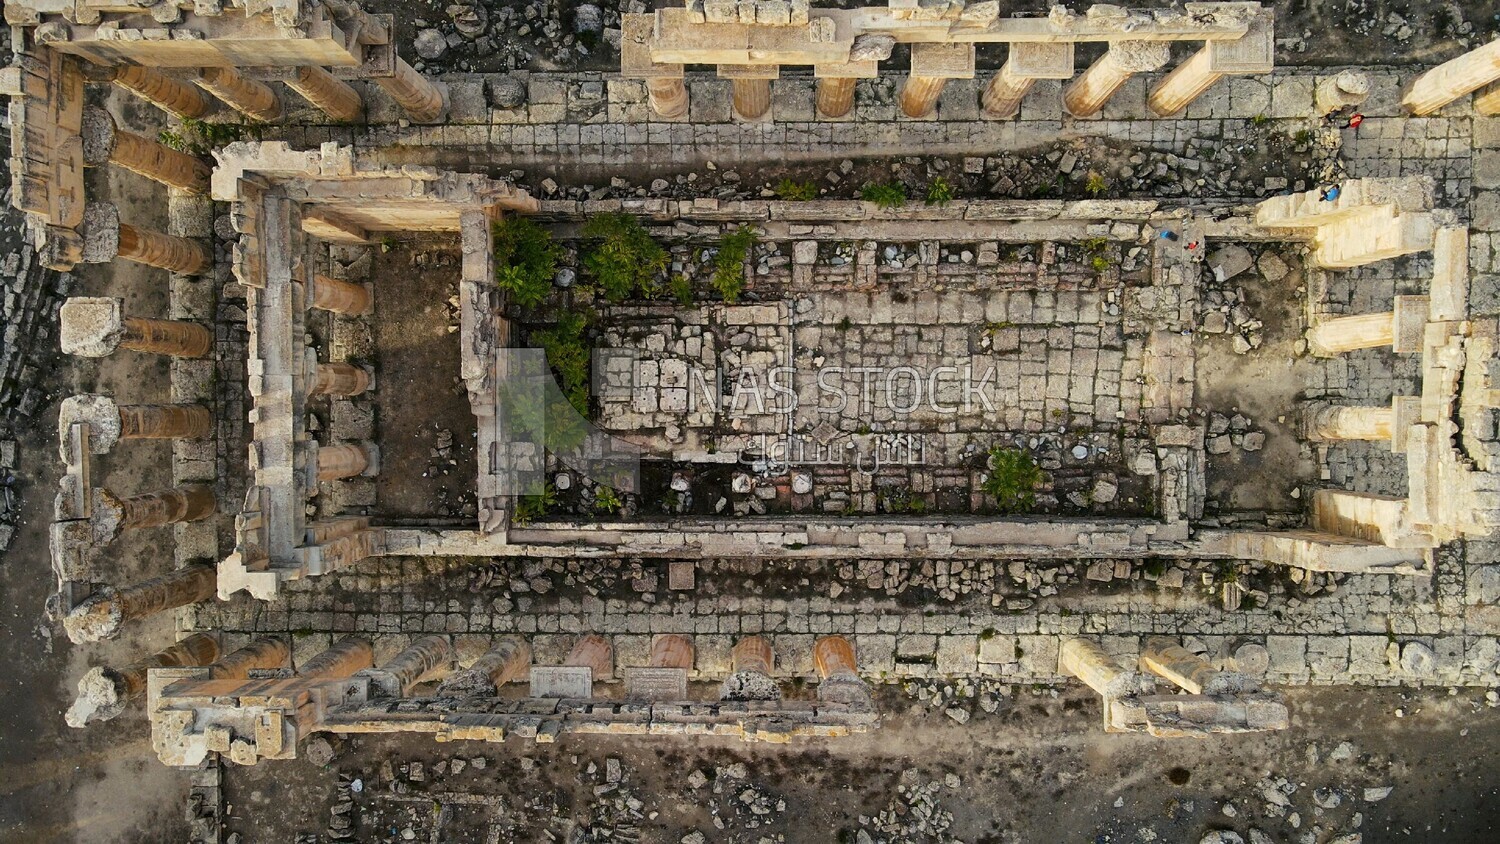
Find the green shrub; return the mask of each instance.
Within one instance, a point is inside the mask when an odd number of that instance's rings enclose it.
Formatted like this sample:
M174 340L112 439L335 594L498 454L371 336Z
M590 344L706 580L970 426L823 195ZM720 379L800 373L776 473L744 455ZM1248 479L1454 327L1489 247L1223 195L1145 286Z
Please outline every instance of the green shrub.
M1006 513L1019 513L1030 509L1035 503L1035 490L1043 483L1043 474L1030 454L1022 450L996 445L989 452L989 471L982 484L982 491L994 498L1000 511Z
M681 307L687 308L693 305L694 296L691 280L683 274L674 274L669 283L669 291Z
M944 177L939 176L934 179L927 192L925 205L945 205L955 198L953 187Z
M1096 172L1090 171L1086 179L1085 190L1089 196L1096 198L1104 194L1109 188L1109 183L1105 180L1103 176Z
M552 483L548 481L540 494L519 496L516 500L512 515L512 523L517 526L525 526L546 514L548 510L556 504L556 490Z
M861 191L861 199L872 203L881 208L898 208L904 205L907 199L905 187L900 182L891 182L866 184Z
M817 185L811 180L797 181L783 177L775 188L775 192L779 198L789 201L808 201L816 199L818 195Z
M534 340L544 351L549 365L557 375L562 392L579 415L587 418L589 403L590 366L590 352L586 336L591 316L586 312L568 311L561 314L556 326L535 333Z
M595 497L594 508L596 512L607 513L617 513L624 504L614 488L600 484L595 491Z
M745 263L752 249L759 239L759 235L755 229L748 225L743 225L721 239L718 252L713 261L714 272L711 283L727 303L736 303L743 292L745 281Z
M562 254L561 248L554 242L550 233L527 218L517 216L503 219L492 226L496 282L499 287L509 292L516 303L524 307L533 307L542 303L551 292L558 262Z
M669 264L669 254L649 236L645 228L634 216L622 213L604 213L594 217L583 227L582 236L599 241L590 245L583 258L583 265L606 298L613 302L621 302L633 295L648 298L656 293L659 276Z

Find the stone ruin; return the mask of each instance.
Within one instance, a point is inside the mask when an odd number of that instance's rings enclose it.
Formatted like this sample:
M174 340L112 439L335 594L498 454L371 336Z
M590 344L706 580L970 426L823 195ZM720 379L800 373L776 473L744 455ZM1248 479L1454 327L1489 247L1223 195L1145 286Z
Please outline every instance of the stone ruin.
M1500 400L1489 370L1500 325L1470 313L1469 229L1461 213L1440 206L1431 178L1404 175L1344 180L1337 198L1310 189L1231 208L1146 200L969 200L896 210L857 200L537 200L508 179L371 157L335 142L302 151L280 141L229 143L214 163L126 131L83 103L86 83L113 83L182 118L202 119L220 103L262 122L280 117L279 82L338 121L360 120L364 101L348 80L372 80L420 124L443 120L445 90L397 57L389 21L341 0L231 5L9 3L5 15L21 38L2 87L12 97L14 204L29 214L38 251L56 269L123 258L173 273L173 319L137 316L117 297L73 296L59 312L62 351L90 358L137 351L172 357L172 402L132 404L130 397L90 394L64 399L57 428L64 474L50 531L59 616L75 643L113 637L131 620L241 593L272 601L286 584L394 557L661 559L688 582L695 559L874 559L1256 560L1311 572L1425 577L1444 543L1491 535L1500 514L1493 412ZM608 211L715 238L749 225L791 251L782 265L792 287L878 288L883 260L924 281L945 276L938 256L975 251L974 285L1007 245L1046 235L1051 243L1140 245L1153 313L1143 318L1142 389L1129 463L1151 499L1151 516L1022 517L875 514L873 490L846 476L853 513L518 523L501 479L510 455L499 384L512 338L505 291L496 285L492 223L515 214L566 227ZM548 741L561 733L710 734L774 741L866 731L878 723L850 641L832 634L816 644L817 701L783 699L769 642L756 634L735 643L730 674L712 701L689 696L694 644L680 635L657 636L647 665L623 667L623 692L603 695L594 684L616 673L610 640L585 635L561 666L533 666L527 643L502 639L484 653L458 655L450 638L430 635L375 666L371 642L354 636L292 669L288 643L267 637L221 657L218 639L199 632L135 664L89 672L69 723L108 719L142 696L164 762L191 766L218 752L241 764L291 757L309 734L414 731L449 739ZM813 66L821 119L849 116L858 79L874 77L896 44L910 44L911 66L899 103L908 119L929 118L949 80L974 77L976 44L1006 42L1009 58L980 95L985 119L1011 119L1036 79L1071 79L1061 100L1073 117L1094 116L1130 78L1165 66L1171 41L1204 45L1150 89L1148 107L1162 119L1180 113L1225 75L1270 73L1273 17L1257 3L1203 3L1145 13L1107 6L1034 18L1000 18L997 3L907 3L861 10L816 10L804 2L701 2L625 17L621 76L645 81L652 111L667 122L689 114L685 65L713 65L732 85L734 114L743 121L767 120L780 66ZM1308 249L1307 348L1319 358L1386 346L1420 366L1420 391L1374 407L1311 399L1290 408L1310 444L1372 440L1405 457L1406 497L1319 488L1300 527L1201 525L1208 482L1207 426L1191 419L1193 354L1184 333L1198 304L1201 257L1219 242L1293 243ZM308 308L355 323L377 319L380 291L343 277L330 249L371 247L387 231L455 233L461 257L458 375L476 421L478 515L472 526L383 524L358 501L319 491L381 472L380 447L367 436L308 429L308 399L350 400L379 388L380 372L305 342ZM1061 642L1056 665L1103 696L1106 729L1170 736L1285 729L1289 714L1277 694L1170 641L1147 640L1134 672L1097 642L1079 635ZM748 430L707 447L716 415L688 413L676 396L688 367L663 345L634 362L658 381L622 380L600 423L684 464L715 464L751 450ZM1424 291L1397 296L1389 313L1325 313L1318 284L1353 267L1430 253L1432 273ZM232 276L247 292L244 359L230 359L190 278L214 272L205 208L226 202L233 228ZM1475 91L1476 113L1500 114L1498 41L1421 74L1401 92L1405 109L1423 116ZM215 364L243 370L250 430L245 498L229 505L206 451L220 434L211 384ZM775 363L794 351L771 327L796 319L781 305L706 306L687 318L620 308L620 319L669 327L685 345L706 325L741 327L755 353ZM176 232L151 232L84 196L83 167L115 164L169 186ZM173 441L173 487L129 494L93 485L91 461L138 438ZM100 560L124 530L173 527L178 566L141 584L114 585ZM1358 74L1338 73L1316 89L1317 109L1331 110L1369 95ZM927 300L966 321L1006 322L981 297ZM812 494L817 473L791 473L771 496ZM1074 80L1077 42L1105 42L1106 53ZM695 366L742 353L699 342ZM877 250L898 239L919 244L909 259ZM833 279L826 255L857 243ZM220 548L215 523L233 517L232 546ZM890 323L877 291L866 316ZM1071 298L1075 321L1100 304ZM526 696L503 695L507 683L525 680ZM1153 674L1184 693L1157 694ZM777 431L787 419L750 422Z

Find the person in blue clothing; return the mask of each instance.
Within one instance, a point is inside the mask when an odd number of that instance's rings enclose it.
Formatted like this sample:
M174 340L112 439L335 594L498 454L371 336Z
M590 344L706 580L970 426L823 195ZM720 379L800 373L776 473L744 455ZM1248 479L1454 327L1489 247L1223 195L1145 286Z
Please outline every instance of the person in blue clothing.
M1320 191L1320 197L1322 201L1336 201L1340 194L1340 188L1337 184Z

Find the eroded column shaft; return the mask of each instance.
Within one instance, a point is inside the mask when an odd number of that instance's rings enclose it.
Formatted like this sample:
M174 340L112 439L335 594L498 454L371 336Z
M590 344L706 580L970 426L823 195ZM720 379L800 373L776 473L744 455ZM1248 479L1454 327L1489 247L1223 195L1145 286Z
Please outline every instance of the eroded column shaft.
M1366 74L1352 70L1344 70L1332 76L1320 80L1315 87L1315 108L1319 116L1325 115L1342 108L1359 105L1368 98L1370 91L1370 80Z
M201 274L212 267L212 255L207 248L195 240L140 228L121 222L119 226L118 257L183 274Z
M1327 319L1317 324L1307 334L1309 345L1314 353L1324 357L1361 349L1392 346L1395 334L1395 315L1393 311Z
M360 443L339 443L320 447L317 453L317 480L322 481L330 481L357 476L369 468L369 456L366 446Z
M749 671L770 676L774 666L774 652L769 642L764 637L756 635L743 638L736 642L731 652L731 664L733 672Z
M312 307L346 315L357 316L368 312L371 305L371 297L368 290L361 285L335 279L320 274L315 276L311 284L309 299Z
M817 671L823 680L841 676L858 676L853 645L844 636L832 635L819 639L814 646L814 658Z
M948 81L946 77L909 76L900 93L900 106L903 113L909 118L920 119L931 116Z
M1151 89L1148 99L1148 106L1158 116L1169 117L1179 113L1216 83L1224 74L1212 70L1212 55L1210 46L1204 46L1190 58L1176 67Z
M1430 114L1445 105L1490 83L1500 79L1500 38L1440 65L1415 78L1407 87L1403 95L1402 104L1412 114L1419 116Z
M1142 668L1168 680L1191 694L1202 694L1205 687L1220 673L1201 657L1169 639L1151 638L1140 654L1140 664Z
M191 358L203 357L212 350L213 335L204 327L195 323L139 318L124 318L120 347L131 350Z
M650 667L677 668L691 670L694 662L694 647L691 638L678 634L664 634L656 636L652 643L648 664Z
M334 120L350 122L360 121L364 114L364 103L359 93L351 86L320 67L306 66L297 68L292 79L285 84Z
M848 114L853 108L858 78L846 77L818 78L816 85L816 102L818 114L828 118L839 118Z
M208 664L219 656L219 647L216 638L202 633L195 633L165 649L120 669L105 667L92 668L79 682L77 699L66 715L65 720L71 727L82 727L88 724L112 719L121 713L130 700L145 693L149 671L154 668L193 667Z
M1089 117L1098 113L1108 101L1134 74L1154 70L1166 63L1170 56L1169 46L1163 42L1117 42L1064 90L1063 102L1068 112L1077 117Z
M361 675L371 678L372 689L388 697L401 697L414 686L426 679L433 679L450 668L454 658L454 652L449 638L441 635L430 635L417 640L390 660L377 668L362 671Z
M1117 661L1092 640L1078 638L1065 641L1061 649L1061 667L1075 676L1103 697L1111 697L1118 693L1121 685L1120 681L1127 673Z
M195 563L165 575L119 589L107 589L92 596L74 608L64 620L64 627L71 641L77 642L98 641L116 636L122 625L129 621L147 617L163 611L209 599L215 595L217 571L214 565Z
M350 676L361 670L368 668L373 664L373 648L368 640L351 636L341 640L328 649L320 652L297 670L297 676L311 678L338 678Z
M117 499L121 511L120 524L121 529L134 529L163 526L176 523L195 521L210 517L216 510L216 501L212 488L204 484L191 484Z
M737 78L732 80L732 101L735 112L742 118L749 120L755 120L765 116L770 109L771 101L771 79L749 79Z
M312 384L307 395L324 395L348 397L360 395L368 389L370 382L369 374L362 368L345 362L319 363Z
M1476 94L1473 101L1474 110L1480 115L1492 117L1500 116L1500 83L1494 83Z
M981 100L984 116L995 119L1007 119L1017 114L1024 98L1034 84L1036 79L1018 76L1013 73L1011 61L1007 61L991 79L982 93Z
M587 634L579 639L573 647L563 665L570 667L589 667L592 671L594 680L611 677L613 668L613 648L610 640L597 634Z
M689 106L689 96L684 80L679 77L664 77L647 79L648 102L651 108L658 116L670 119L680 117L687 113Z
M275 92L266 84L246 78L235 69L228 67L210 67L203 69L197 81L198 85L246 116L264 122L273 122L281 116L282 110Z
M1308 408L1309 424L1307 430L1309 438L1318 441L1358 440L1367 441L1389 441L1392 437L1395 413L1392 407L1315 405Z
M114 145L109 157L110 162L160 183L198 194L208 194L211 168L198 158L170 148L157 141L130 132L116 129L114 137Z
M458 697L495 694L499 687L519 679L526 675L533 659L529 644L518 638L507 638L499 641L468 668L455 673L440 684L436 694L440 697Z
M395 76L375 78L382 89L396 101L414 121L428 123L437 121L443 113L443 100L441 92L434 83L424 77L403 60L397 57Z
M212 111L212 101L208 96L192 85L143 67L132 65L122 65L114 69L113 82L147 100L161 108L182 118L200 118Z
M121 439L205 438L213 431L213 419L209 409L200 405L118 405Z
M287 665L291 654L290 647L286 639L278 637L266 637L257 639L214 662L209 666L210 676L215 679L247 679L251 670L281 668Z

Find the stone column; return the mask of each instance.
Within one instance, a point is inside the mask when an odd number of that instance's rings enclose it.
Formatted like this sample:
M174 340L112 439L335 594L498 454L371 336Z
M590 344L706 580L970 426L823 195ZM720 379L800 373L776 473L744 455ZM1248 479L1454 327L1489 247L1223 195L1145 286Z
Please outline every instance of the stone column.
M1500 116L1500 83L1495 83L1476 93L1473 102L1474 109L1479 115L1492 117Z
M216 569L213 565L195 563L166 575L119 589L106 587L72 609L64 620L64 627L71 641L79 643L103 640L116 637L124 623L178 607L207 600L215 595Z
M371 304L370 292L362 285L339 280L323 275L317 274L311 283L308 297L311 307L351 316L358 316L369 312Z
M208 665L209 676L214 679L247 679L252 670L281 668L287 665L291 654L290 647L286 639L278 637L262 637Z
M118 229L118 257L140 263L178 273L193 275L204 273L212 267L212 253L196 240L152 231L121 222Z
M201 520L212 516L216 510L216 501L212 488L204 484L188 484L167 489L122 498L104 489L95 489L94 512L96 532L109 537L114 537L126 530L165 526L171 524Z
M443 635L429 635L417 640L390 660L379 667L360 671L358 676L367 677L371 680L372 696L402 697L413 687L427 679L434 679L448 672L455 657L452 645L448 637Z
M190 84L164 75L156 71L133 65L123 65L113 68L112 81L163 109L184 119L202 118L212 110L212 100L205 94Z
M591 669L593 681L611 677L613 669L613 648L610 640L597 634L586 634L577 641L562 665L566 667L586 667Z
M691 671L694 663L694 647L691 638L678 634L660 634L653 639L648 665L654 668L676 668Z
M840 118L848 114L853 108L858 79L849 77L826 77L817 79L816 86L816 102L817 112L825 118Z
M129 701L145 693L148 673L153 668L197 667L213 662L219 656L219 644L213 637L202 633L195 633L167 648L118 670L108 667L94 667L78 682L78 698L65 716L66 724L79 729L89 724L112 719L122 713Z
M814 645L813 653L816 667L821 680L818 690L818 699L822 702L841 704L856 709L867 709L871 704L869 688L858 675L853 645L843 636L831 635L819 639Z
M1388 346L1393 343L1395 334L1395 313L1384 312L1326 319L1308 331L1307 337L1310 349L1315 355L1327 357L1355 350Z
M750 636L736 642L731 655L731 673L721 686L720 697L725 700L776 700L781 698L781 687L771 676L774 665L774 653L768 641L763 636Z
M902 88L899 99L901 111L908 117L915 119L927 118L933 114L942 92L948 80L944 77L928 77L910 76Z
M1308 405L1304 410L1304 432L1309 440L1316 441L1362 440L1367 441L1391 441L1395 420L1394 406L1377 407L1361 406L1340 406L1320 402Z
M1073 42L1040 43L1018 42L1010 45L1010 51L1005 63L987 85L981 97L984 116L993 119L1009 119L1017 114L1023 99L1037 79L1067 79L1073 75L1075 56Z
M531 664L532 654L529 644L518 638L506 638L499 641L470 667L455 673L440 684L437 691L437 697L461 697L488 696L496 694L499 687L525 676Z
M193 358L203 357L213 349L213 334L197 323L127 317L123 315L122 299L101 297L73 297L66 301L59 311L59 344L64 353L87 357L105 357L122 348L130 350Z
M101 166L111 163L163 184L201 195L208 195L211 168L197 157L169 148L157 141L118 128L112 116L105 109L89 108L84 111L82 129L84 161L87 166Z
M1431 114L1451 102L1500 79L1500 38L1440 65L1417 77L1408 84L1403 93L1402 104L1412 115L1421 116Z
M1213 69L1212 44L1198 50L1187 60L1181 63L1156 84L1149 93L1147 103L1152 112L1161 117L1170 117L1178 114L1222 78L1224 74Z
M282 110L275 92L264 83L248 79L232 67L209 67L203 69L196 81L198 85L246 116L262 122L273 122L281 116Z
M657 77L646 80L649 105L654 113L665 119L674 119L687 114L690 102L684 79L680 77Z
M926 119L932 116L942 91L949 79L974 77L975 46L971 43L913 43L911 47L911 61L910 74L900 93L901 112L912 119Z
M1077 677L1107 700L1139 693L1141 685L1136 674L1129 672L1092 640L1078 638L1068 640L1062 644L1060 655L1061 668Z
M1205 660L1172 640L1160 637L1153 637L1148 640L1139 658L1141 668L1168 680L1191 694L1204 694L1205 688L1213 685L1216 677L1221 673L1215 669Z
M763 117L769 112L771 103L771 79L733 79L732 84L732 102L735 113L745 120L757 120Z
M1098 113L1112 96L1135 74L1157 70L1170 60L1170 51L1168 42L1138 41L1121 41L1112 43L1106 53L1065 89L1063 99L1066 110L1075 117L1091 117Z
M817 671L823 680L841 676L858 676L853 645L843 636L833 635L821 638L815 644L813 653Z
M1369 97L1371 84L1368 75L1362 72L1351 70L1345 70L1320 80L1315 86L1315 107L1317 115L1324 116L1343 108L1361 105Z
M213 420L209 410L201 405L127 405L117 407L120 420L120 439L154 439L203 438L209 436L213 429Z
M368 640L358 637L350 636L341 640L312 658L296 672L297 676L313 679L320 678L329 679L347 677L373 665L373 648Z
M318 363L312 385L307 392L309 396L325 395L344 397L352 397L362 394L369 388L371 380L369 373L363 368L344 362Z
M304 66L295 69L285 84L336 121L355 122L362 120L364 115L364 104L360 95L352 86L336 78L322 67Z
M89 394L69 396L60 403L58 419L60 442L67 441L67 432L72 425L83 423L89 427L91 452L97 454L107 454L119 440L127 439L203 438L212 432L213 420L207 408L197 405L118 405L111 397Z
M421 123L430 123L438 121L445 110L442 92L436 85L415 70L407 62L397 57L395 76L375 78L375 82L404 109L413 121Z
M357 476L367 471L371 464L369 447L366 443L347 442L321 446L317 450L317 481L330 481Z

